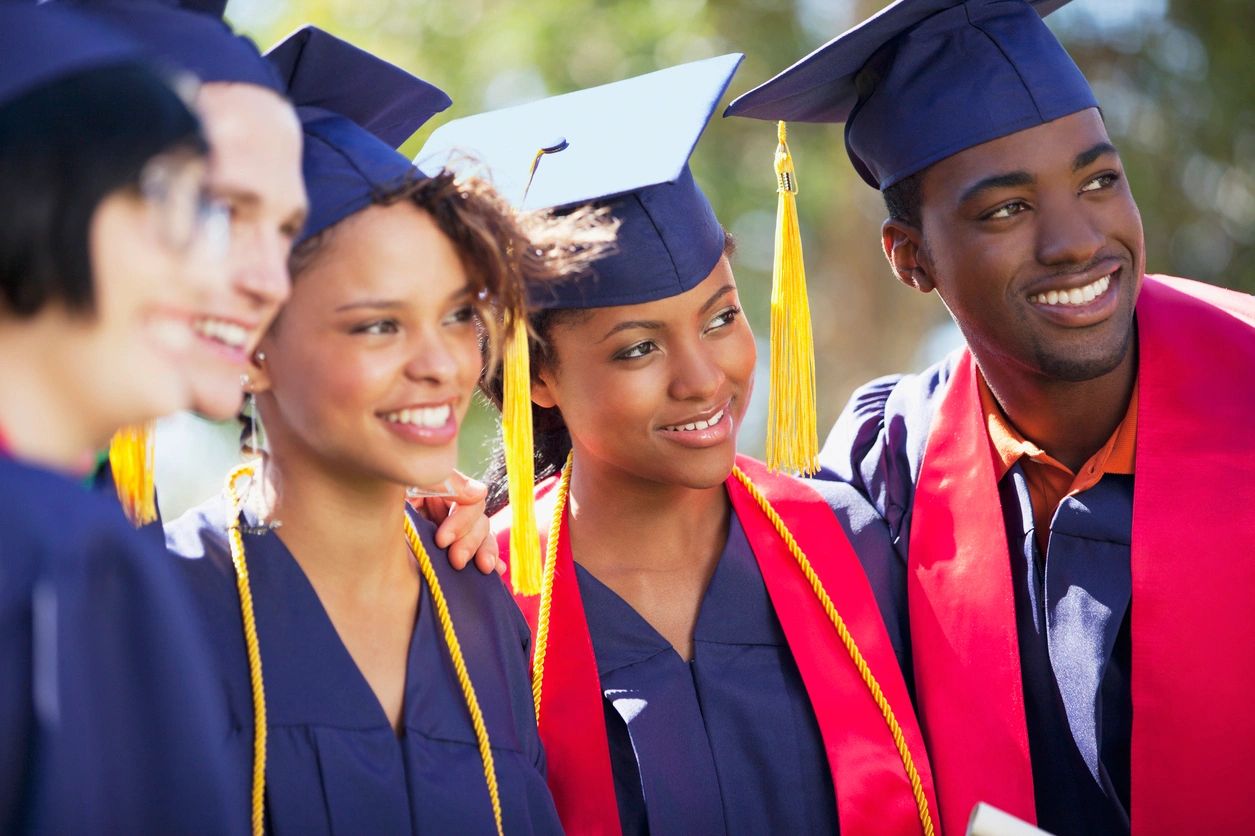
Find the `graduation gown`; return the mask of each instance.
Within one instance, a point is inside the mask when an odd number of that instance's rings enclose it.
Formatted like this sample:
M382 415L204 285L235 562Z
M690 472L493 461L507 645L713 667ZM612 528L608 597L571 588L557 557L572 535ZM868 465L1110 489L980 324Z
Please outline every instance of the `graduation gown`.
M398 737L370 687L349 654L299 565L275 533L244 534L267 701L266 817L269 830L279 834L399 834L496 833L477 742L427 586L423 585L409 655L401 733ZM433 540L434 526L410 511L441 582L485 720L494 755L505 830L509 834L560 833L560 826L545 780L545 764L532 709L527 661L529 630L498 579L472 571L455 572ZM247 791L251 780L253 720L249 673L234 571L226 535L226 502L219 496L167 525L167 542L193 590L200 614L218 652L216 674L229 707L216 725L232 748L238 789ZM247 822L247 806L235 812Z
M115 498L92 494L75 481L0 456L0 833L244 833L247 821L228 814L242 802L231 781L228 754L215 726L226 706L211 684L209 650L190 616L191 603L166 551L153 548L131 528Z
M1255 618L1234 596L1255 587L1255 566L1245 545L1255 533L1255 455L1249 435L1230 432L1255 417L1251 381L1255 366L1255 304L1250 297L1179 279L1147 277L1138 304L1139 392L1136 476L1108 474L1092 488L1062 501L1052 520L1046 555L1039 554L1024 473L1017 465L997 482L971 356L963 351L921 374L875 381L855 394L820 455L828 477L845 481L868 498L887 522L902 583L893 590L898 623L907 625L914 679L947 831L961 826L975 801L986 800L1060 833L1231 832L1247 819L1236 782L1244 767L1241 752L1255 745L1255 716L1246 707L1255 679Z
M694 659L688 662L620 597L572 560L563 522L542 691L540 729L550 755L551 785L569 833L835 833L889 833L919 833L922 827L902 762L885 723L800 570L770 523L739 482L728 480L734 512L723 551L702 602L694 633ZM766 493L811 560L895 710L931 804L931 780L907 693L876 603L846 538L884 545L884 526L868 516L838 518L824 497L798 481L768 474L762 464L741 456L738 463ZM538 487L540 519L551 517L556 493L552 478ZM508 513L493 522L508 558ZM534 626L537 599L519 599ZM851 491L842 499L862 504Z
M117 502L117 489L109 459L106 456L92 477L92 488ZM160 549L165 549L165 540L161 513L158 496L154 494L154 506L158 517L153 522L140 526L136 529L142 537Z

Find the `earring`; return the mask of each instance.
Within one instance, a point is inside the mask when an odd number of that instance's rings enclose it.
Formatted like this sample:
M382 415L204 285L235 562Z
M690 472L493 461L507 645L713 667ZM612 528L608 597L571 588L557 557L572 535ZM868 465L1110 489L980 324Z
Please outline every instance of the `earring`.
M256 535L265 534L280 527L282 522L276 519L270 519L271 503L266 495L267 485L265 477L267 460L264 447L264 428L260 421L255 395L251 392L247 392L240 416L245 425L241 433L241 450L247 456L254 456L259 460L255 468L255 474L248 487L245 502L251 508L253 517L257 520L257 524L247 524L240 526L243 533ZM247 381L248 375L243 378Z
M254 360L259 364L265 362L266 356L264 351L259 350L254 353Z

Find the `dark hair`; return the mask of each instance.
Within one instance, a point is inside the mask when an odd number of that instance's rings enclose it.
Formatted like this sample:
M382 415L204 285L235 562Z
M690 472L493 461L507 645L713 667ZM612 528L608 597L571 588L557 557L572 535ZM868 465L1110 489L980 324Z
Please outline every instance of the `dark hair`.
M202 156L207 150L198 121L174 89L157 73L139 64L126 64L80 73L39 88L0 106L0 307L19 317L30 317L54 301L72 311L91 314L95 302L89 241L91 221L99 204L110 194L126 188L137 188L144 166L159 154L176 151Z
M559 409L541 407L533 402L532 407L535 480L539 482L560 472L572 448L571 437ZM556 326L578 322L590 315L583 309L543 309L533 313L529 319L531 335L529 342L532 375L534 380L541 369L555 369L559 361L552 350L551 335ZM488 486L487 513L492 515L507 505L509 500L504 447L498 442L484 479ZM503 401L503 380L500 374L485 377L480 389L500 411ZM723 255L731 259L736 249L736 242L732 234L725 229Z
M919 228L921 224L921 185L923 172L921 171L906 177L882 191L882 195L890 218Z

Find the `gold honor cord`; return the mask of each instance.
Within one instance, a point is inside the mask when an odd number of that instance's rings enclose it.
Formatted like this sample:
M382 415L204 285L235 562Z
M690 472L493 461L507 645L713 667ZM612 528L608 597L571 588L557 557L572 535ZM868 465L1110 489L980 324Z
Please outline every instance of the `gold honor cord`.
M406 537L429 589L473 726L483 766L483 770L498 835L503 835L503 824L496 771L488 734L477 696L464 659L445 597L426 550L407 512L404 519Z
M881 713L890 732L910 783L925 836L935 836L935 827L919 773L893 709L809 560L782 519L750 478L739 468L734 467L733 474L750 494L785 543L835 629L842 643ZM533 658L533 694L539 719L545 656L548 637L558 539L567 502L573 458L573 453L568 456L559 485L544 570L535 650Z
M254 714L254 746L251 805L251 822L253 836L261 836L264 832L265 776L267 736L266 708L261 659L248 572L242 534L240 528L241 500L236 485L245 476L254 478L252 465L244 464L233 469L227 477L226 488L229 515L227 528L232 561L236 574L246 646Z
M231 517L228 526L231 554L236 573L248 658L255 717L252 805L252 833L261 836L264 831L265 766L267 725L261 660L245 553L240 525L241 502L236 484L243 476L254 477L253 466L246 464L234 469L228 476L226 489ZM504 833L497 777L487 729L442 589L419 535L407 513L404 518L404 533L430 591L441 627L470 716L476 737L498 836Z

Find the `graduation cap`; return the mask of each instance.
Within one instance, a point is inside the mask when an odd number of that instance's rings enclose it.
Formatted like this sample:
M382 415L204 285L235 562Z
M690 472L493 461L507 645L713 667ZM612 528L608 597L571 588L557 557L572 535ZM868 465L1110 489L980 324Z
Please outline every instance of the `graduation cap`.
M305 240L371 204L372 196L398 187L407 180L423 174L395 149L432 117L452 104L448 95L431 84L315 26L305 26L266 53L297 110L304 134L302 167L310 202L310 215L298 240Z
M882 190L961 150L1098 105L1085 77L1041 19L1069 0L897 0L879 13L842 34L771 79L735 100L724 114L774 120L845 123L845 145L857 171L867 183Z
M195 75L203 82L236 82L257 85L283 95L283 87L273 70L250 40L235 34L222 17L226 0L50 0L51 4L72 6L88 11L142 43L156 57Z
M498 191L521 210L558 209L596 202L607 206L620 224L616 250L597 262L594 276L528 289L533 304L547 308L584 308L634 304L669 297L693 288L710 274L723 252L724 233L708 201L694 181L687 162L743 56L732 54L669 68L630 79L452 121L436 129L418 156L419 163L448 163L464 154L483 164Z
M69 76L106 66L143 61L145 56L141 47L117 32L71 11L12 2L0 2L0 106L37 89Z

